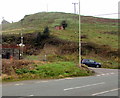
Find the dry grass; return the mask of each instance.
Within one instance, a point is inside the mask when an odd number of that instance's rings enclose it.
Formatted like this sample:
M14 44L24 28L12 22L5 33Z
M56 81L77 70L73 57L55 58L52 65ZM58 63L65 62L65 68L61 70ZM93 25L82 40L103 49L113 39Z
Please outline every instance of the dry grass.
M26 67L29 65L35 63L33 61L23 60L9 60L3 59L2 62L2 73L4 74L8 74L9 75L14 74L16 69L18 69Z

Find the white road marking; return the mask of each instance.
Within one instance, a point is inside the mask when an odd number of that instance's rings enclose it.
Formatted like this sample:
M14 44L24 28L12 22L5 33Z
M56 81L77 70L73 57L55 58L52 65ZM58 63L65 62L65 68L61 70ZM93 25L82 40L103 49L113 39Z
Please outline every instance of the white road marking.
M38 81L33 83L42 83L43 82L44 83L49 81Z
M59 81L66 80L75 79L73 78L69 78L71 77L67 78L55 80L53 81Z
M100 76L102 75L98 75L96 76Z
M64 79L75 79L73 78L69 78L71 77L67 78Z
M15 84L16 86L23 85L23 83L19 83L21 84Z
M39 82L34 82L37 83L42 83L38 81Z
M109 73L112 74L116 74L114 73Z
M114 91L119 90L120 88L116 88L118 89L114 89L110 90L97 93L91 95L94 96L102 94L107 93Z
M106 73L106 75L110 75L110 73Z
M40 81L43 82L49 82L47 81Z
M77 87L67 88L63 90L66 91L74 89L83 88L93 86L104 84L106 83L104 82L100 82L102 83L91 84L83 86Z
M106 74L102 74L100 75L104 75Z
M57 80L53 80L56 81L61 81L66 79L59 79Z
M33 95L28 95L31 96L35 96Z
M112 72L113 73L106 73L97 75L95 76L100 76L111 75L116 74Z

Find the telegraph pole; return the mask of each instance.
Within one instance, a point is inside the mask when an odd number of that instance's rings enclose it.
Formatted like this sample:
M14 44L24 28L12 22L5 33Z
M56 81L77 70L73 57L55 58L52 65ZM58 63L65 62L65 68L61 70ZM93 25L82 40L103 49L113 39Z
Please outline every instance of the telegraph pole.
M81 23L80 10L80 0L79 1L79 67L81 67Z
M76 15L76 5L79 3L72 3L74 6L74 12Z

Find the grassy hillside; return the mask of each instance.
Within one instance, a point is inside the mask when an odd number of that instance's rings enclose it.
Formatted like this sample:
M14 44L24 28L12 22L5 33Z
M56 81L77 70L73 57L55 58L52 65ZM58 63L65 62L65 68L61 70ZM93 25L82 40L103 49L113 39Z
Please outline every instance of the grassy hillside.
M38 13L30 15L26 15L22 20L22 23L21 21L14 23L6 25L3 25L3 34L14 33L21 33L19 32L28 33L33 33L37 31L41 31L43 30L45 26L47 26L49 27L51 31L51 35L53 35L60 38L67 40L76 41L78 41L78 21L78 15L66 13L52 12L47 12L49 13L43 12L42 13ZM118 35L118 24L117 20L113 19L106 19L94 17L88 16L81 16L81 26L82 30L81 34L83 35L87 35L87 38L82 40L85 42L94 42L101 45L108 45L112 47L113 48L118 48L118 43L117 45L118 38L117 33ZM61 25L59 24L64 20L66 20L68 24L68 27L65 31L63 30L56 31L54 27L57 25Z
M119 68L118 63L119 62L118 59L119 58L118 53L118 20L116 19L108 19L95 17L87 16L82 16L81 19L82 23L81 21L81 24L82 44L83 42L82 46L83 50L82 48L82 58L86 58L93 59L99 62L101 62L103 67L108 68Z
M108 19L95 17L89 16L81 16L81 26L82 54L82 58L89 58L94 59L103 63L104 63L104 67L117 68L118 58L118 53L117 55L118 49L118 23L117 19ZM38 13L30 15L26 15L22 20L21 18L22 21L6 25L3 25L3 35L14 33L18 34L22 32L23 33L34 33L43 31L44 27L47 26L48 26L51 32L50 35L55 37L55 39L54 43L56 41L59 42L61 42L57 40L59 39L63 40L67 41L78 42L79 40L78 25L79 27L79 16L75 14L65 13L55 12L51 12L45 13L47 12L41 12L43 13ZM69 53L67 56L62 54L58 56L57 54L53 55L53 54L48 57L49 58L50 58L53 60L54 57L57 60L62 58L63 61L67 59L66 58L70 58L66 60L73 60L77 59L76 54L76 53L71 56L75 59L71 59L71 58ZM60 24L64 19L68 24L68 27L65 29L67 30L55 30L55 26ZM55 49L59 47L58 46L57 46L50 48L51 46L49 47L44 47L44 50L43 48L42 53L51 49ZM69 46L63 48L65 49L59 48L59 52L61 49L65 50L67 50L70 48L70 44ZM32 60L33 58L37 56L33 56L32 55ZM64 47L64 44L62 40L62 44ZM54 38L50 40L54 40ZM31 57L27 57L27 58L31 58Z
M17 34L21 32L26 33L33 33L37 31L42 31L46 25L47 26L48 26L51 32L51 35L53 35L60 38L68 40L77 41L78 41L78 15L63 13L58 13L50 12L48 13L44 12L42 13L38 13L31 15L26 15L22 21L22 22L20 21L15 23L4 25L3 26L3 34L13 33L17 33ZM68 23L68 27L65 32L63 29L62 31L56 31L55 28L56 25L60 25L60 24L63 20L67 20L65 21Z
M88 37L82 40L85 42L91 42L96 43L100 45L108 45L113 48L117 48L116 49L118 48L118 23L117 19L106 19L102 18L90 17L91 16L87 17L83 16L81 18L82 23L81 25L82 35L86 35Z

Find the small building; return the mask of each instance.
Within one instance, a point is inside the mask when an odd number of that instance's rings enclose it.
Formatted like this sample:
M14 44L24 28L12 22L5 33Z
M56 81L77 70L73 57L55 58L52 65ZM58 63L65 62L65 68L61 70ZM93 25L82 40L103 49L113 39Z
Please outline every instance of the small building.
M16 45L2 45L2 58L4 59L8 59L12 58L16 59L20 59L20 47Z
M54 29L59 30L63 30L63 26L60 26L58 25L54 27L56 28Z

